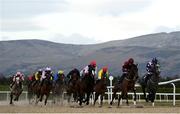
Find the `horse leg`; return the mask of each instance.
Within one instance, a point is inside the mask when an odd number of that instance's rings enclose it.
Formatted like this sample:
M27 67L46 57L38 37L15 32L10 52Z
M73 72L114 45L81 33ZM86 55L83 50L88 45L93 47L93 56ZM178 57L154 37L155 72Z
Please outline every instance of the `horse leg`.
M47 100L49 96L49 94L46 94L46 98L44 104L45 102L45 106L47 104Z
M90 93L90 92L87 93L86 104L87 105L89 105L89 101Z
M142 89L144 96L145 101L148 102L148 98L146 96L145 86L143 85L142 84Z
M125 93L121 93L121 94L118 99L118 108L120 104L120 100L123 98L124 94Z
M96 91L95 96L94 105L95 107L95 104L98 98L99 95Z
M152 106L154 107L154 102L156 93L157 92L153 91L151 97Z
M111 106L116 95L117 91L115 88L114 90L112 98L112 102L111 100L110 104Z
M12 100L13 98L13 94L11 92L10 97L10 104L13 104Z
M128 99L128 95L127 91L125 95L126 99L126 103L128 107L129 105Z
M43 94L41 95L40 96L40 100L38 101L42 102L42 101L44 94Z
M133 89L134 95L134 105L136 105L136 89L135 88Z
M103 102L103 100L104 94L101 94L101 101L100 105L102 108Z

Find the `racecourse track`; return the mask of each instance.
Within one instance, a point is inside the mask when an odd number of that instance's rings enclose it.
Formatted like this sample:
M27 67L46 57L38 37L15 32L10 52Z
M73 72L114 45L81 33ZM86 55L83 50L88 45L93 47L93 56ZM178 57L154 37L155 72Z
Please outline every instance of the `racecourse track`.
M114 104L111 108L106 102L101 108L97 102L96 106L91 105L87 106L85 105L82 107L80 107L75 103L68 104L64 102L63 104L59 103L58 104L54 104L49 101L47 105L45 107L42 102L37 105L33 104L30 104L26 101L22 101L22 100L18 102L14 102L14 104L12 105L8 105L10 104L6 101L0 101L0 113L180 113L180 102L177 103L176 107L172 106L172 103L168 102L160 102L162 103L157 102L153 108L151 105L151 103L140 102L139 101L135 107L131 101L129 106L127 106L124 102L122 106L118 107L117 108L117 104Z

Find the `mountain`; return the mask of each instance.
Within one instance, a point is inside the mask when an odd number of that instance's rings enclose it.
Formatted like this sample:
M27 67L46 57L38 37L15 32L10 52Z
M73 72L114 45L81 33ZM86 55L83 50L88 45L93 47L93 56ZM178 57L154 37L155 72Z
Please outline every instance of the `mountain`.
M66 73L74 67L81 69L86 65L92 60L97 60L98 66L99 68L105 65L108 65L111 74L116 76L121 74L121 66L125 60L132 56L139 65L140 73L141 75L145 73L145 66L148 61L153 57L157 57L160 61L161 65L162 73L163 76L171 76L180 74L179 67L180 69L180 32L172 32L170 33L159 33L140 36L124 40L120 40L107 42L99 44L85 45L77 45L56 43L47 41L39 40L27 40L5 41L0 41L0 72L8 76L14 73L18 70L24 72L28 74L33 72L39 68L43 67L50 66L56 71L59 69L64 69Z

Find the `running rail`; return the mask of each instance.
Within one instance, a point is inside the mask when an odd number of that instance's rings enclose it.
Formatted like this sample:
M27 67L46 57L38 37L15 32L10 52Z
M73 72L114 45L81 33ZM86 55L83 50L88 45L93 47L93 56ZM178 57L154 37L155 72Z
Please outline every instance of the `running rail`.
M158 85L162 85L171 84L173 87L173 106L175 106L176 96L176 87L174 83L180 81L180 78L176 79L168 81L163 82L159 82ZM109 103L111 99L112 101L112 88L114 88L114 86L112 86L112 80L110 80L110 86L107 86L108 92L109 94L110 92L110 96L108 93L108 95ZM136 82L135 87L140 87L140 85L141 84L137 83Z

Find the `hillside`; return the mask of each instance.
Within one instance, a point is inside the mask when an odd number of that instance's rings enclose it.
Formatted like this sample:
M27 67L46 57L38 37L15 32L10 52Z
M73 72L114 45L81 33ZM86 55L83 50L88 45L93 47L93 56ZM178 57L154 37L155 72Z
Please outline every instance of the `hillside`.
M28 40L6 41L0 41L0 73L6 74L7 76L13 73L18 70L25 72L30 73L39 68L47 66L52 66L54 70L61 69L65 69L66 74L72 67L76 67L80 69L84 66L89 63L89 60L96 59L98 63L98 68L104 65L108 65L110 67L110 71L112 75L119 75L121 70L121 66L126 59L130 57L133 57L139 65L141 75L145 72L145 65L147 61L156 56L160 59L162 71L162 75L164 76L180 74L179 67L180 69L180 50L179 46L180 42L180 32L173 32L171 33L161 33L145 35L125 40L112 41L99 44L87 45L79 45L63 44L45 41L39 40Z

